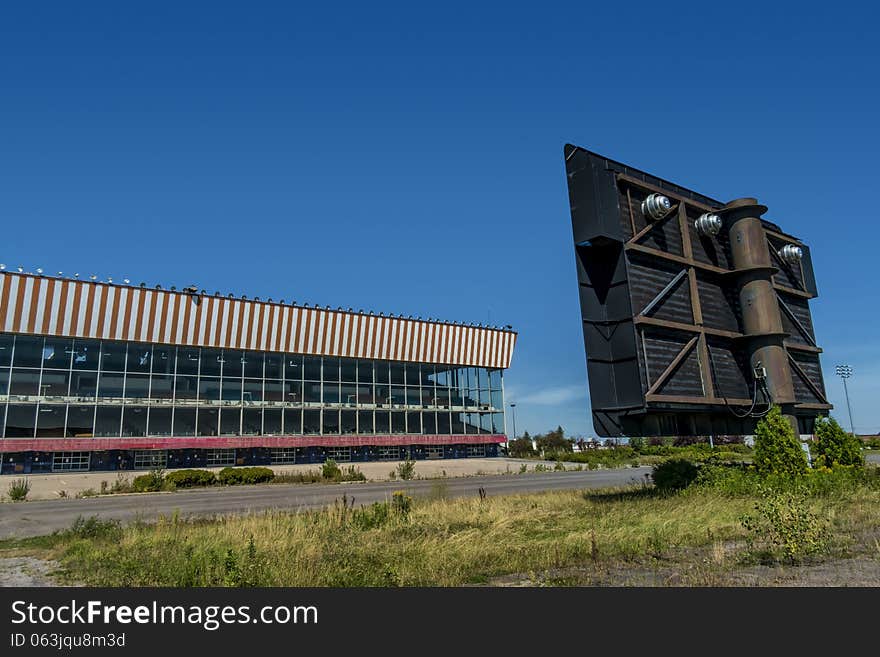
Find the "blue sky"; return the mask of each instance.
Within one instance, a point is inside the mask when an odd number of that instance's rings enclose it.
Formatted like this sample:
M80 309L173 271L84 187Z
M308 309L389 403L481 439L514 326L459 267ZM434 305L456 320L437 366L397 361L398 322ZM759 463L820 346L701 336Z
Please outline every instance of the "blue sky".
M820 294L812 307L833 413L848 426L842 385L833 373L837 362L853 365L850 393L857 432L880 432L880 351L876 275L870 274L880 242L877 190L878 120L876 10L840 2L822 6L700 3L531 3L527 6L445 2L439 5L367 3L298 7L291 3L6 3L0 11L0 263L36 268L215 290L461 321L513 325L521 334L506 385L519 431L541 432L561 424L570 434L592 436L562 148L569 141L723 200L754 195L771 208L767 216L811 245Z

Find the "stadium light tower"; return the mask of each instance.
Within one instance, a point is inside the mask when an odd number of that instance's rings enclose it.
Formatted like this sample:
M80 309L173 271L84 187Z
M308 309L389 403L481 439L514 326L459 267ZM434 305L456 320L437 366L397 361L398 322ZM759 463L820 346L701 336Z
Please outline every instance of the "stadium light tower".
M847 379L851 377L853 373L852 367L848 365L836 365L836 374L842 378L844 386L847 405L851 428L851 432L855 437L854 427L850 403L848 395L847 382L846 384Z

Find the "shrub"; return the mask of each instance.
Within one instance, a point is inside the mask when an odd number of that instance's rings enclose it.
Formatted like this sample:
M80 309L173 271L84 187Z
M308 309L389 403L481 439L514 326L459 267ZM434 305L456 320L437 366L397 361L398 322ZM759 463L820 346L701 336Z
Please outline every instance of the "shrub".
M165 484L165 477L162 469L152 469L149 473L135 477L132 483L132 489L136 492L145 492L158 491L162 490Z
M273 480L273 483L315 483L323 481L322 473L317 470L310 469L303 472L294 472L280 473L276 474Z
M352 465L344 469L341 474L340 480L345 482L362 481L366 481L366 476L357 467Z
M101 539L113 541L119 540L122 535L122 528L120 520L100 520L98 516L93 515L87 518L80 516L77 517L70 528L64 534L75 538L84 539Z
M660 490L665 491L674 491L683 489L687 487L697 480L699 473L698 467L693 463L685 459L670 459L654 466L652 473L652 477L656 487Z
M798 493L786 492L772 492L765 489L762 493L762 498L755 506L756 514L744 516L741 520L743 526L749 533L749 551L775 559L781 558L791 563L796 563L808 555L819 554L827 551L830 541L829 526L807 508L806 497Z
M165 476L165 481L173 488L186 488L204 486L210 486L214 484L216 480L215 474L207 470L191 469L174 470Z
M331 459L327 459L322 466L322 476L324 479L337 480L341 477L341 471L335 460Z
M25 478L12 480L8 489L8 496L10 500L14 502L26 500L30 490L30 482Z
M402 491L395 491L392 495L392 507L395 513L404 518L408 517L411 510L413 499Z
M522 437L510 441L509 446L509 452L511 456L519 458L533 456L535 455L531 439L526 437Z
M804 473L808 467L806 456L791 425L783 416L778 406L773 406L767 416L758 422L755 433L754 465L759 473L765 475L769 474L796 475Z
M562 461L557 460L554 466L554 470L557 471L564 471L566 470L565 466Z
M861 452L861 441L851 434L844 431L834 418L825 417L817 419L815 427L816 442L811 447L815 457L815 466L851 465L862 466L865 462L864 457Z
M415 475L415 460L406 459L406 460L400 463L397 468L397 476L402 480L412 480Z
M233 468L227 467L222 469L218 474L218 480L221 485L241 485L265 483L272 481L275 477L275 473L269 468L256 466L252 467Z
M637 437L630 437L627 442L628 446L637 452L644 448L646 443L644 437L635 436Z

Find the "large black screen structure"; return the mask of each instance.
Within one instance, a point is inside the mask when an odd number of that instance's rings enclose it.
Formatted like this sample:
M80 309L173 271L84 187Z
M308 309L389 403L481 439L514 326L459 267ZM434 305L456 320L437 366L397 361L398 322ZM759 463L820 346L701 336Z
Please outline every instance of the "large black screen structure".
M752 197L724 203L570 144L564 149L593 422L600 436L737 435L753 433L756 422L776 403L802 433L811 433L816 416L829 410L809 305L817 293L809 247L762 216L768 210Z

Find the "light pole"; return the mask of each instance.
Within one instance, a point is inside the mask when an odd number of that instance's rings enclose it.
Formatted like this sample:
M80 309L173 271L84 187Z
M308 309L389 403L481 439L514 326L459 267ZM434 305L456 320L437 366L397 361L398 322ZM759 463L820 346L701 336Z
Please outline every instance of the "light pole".
M852 368L848 365L836 365L836 374L842 378L844 386L851 428L851 432L855 437L854 426L852 416L851 408L848 395L846 380L852 376L853 372Z
M512 413L512 423L514 441L516 439L515 418L515 411L516 403L510 403L509 405L511 409Z

